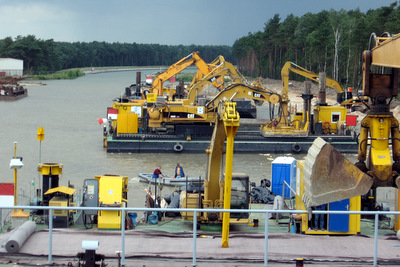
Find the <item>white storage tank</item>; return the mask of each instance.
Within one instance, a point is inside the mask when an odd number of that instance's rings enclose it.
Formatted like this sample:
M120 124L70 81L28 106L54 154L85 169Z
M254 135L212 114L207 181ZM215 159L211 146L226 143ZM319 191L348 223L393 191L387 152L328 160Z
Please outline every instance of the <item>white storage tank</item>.
M283 156L284 157L277 157L272 163L271 191L276 194L282 196L286 198L294 197L296 195L289 189L291 188L296 192L296 167L297 163L295 158ZM283 195L283 187L284 181L289 184L290 188L285 184L284 195Z

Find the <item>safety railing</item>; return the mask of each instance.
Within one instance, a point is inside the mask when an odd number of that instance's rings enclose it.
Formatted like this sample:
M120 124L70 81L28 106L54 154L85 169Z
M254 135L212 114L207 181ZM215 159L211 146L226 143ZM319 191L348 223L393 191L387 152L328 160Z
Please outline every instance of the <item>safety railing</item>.
M121 224L121 265L125 267L125 212L143 212L148 211L167 212L193 212L193 251L192 266L196 266L196 253L197 231L197 219L198 213L207 212L219 212L242 213L260 213L265 215L265 218L269 218L269 213L298 214L304 214L308 211L300 210L264 210L242 209L231 209L227 210L223 209L190 209L154 208L116 207L69 207L43 206L12 206L8 207L4 206L0 208L1 209L37 210L48 210L49 214L48 218L53 218L53 210L68 210L85 211L83 210L121 211ZM374 245L373 266L377 266L378 238L379 215L400 215L400 211L334 211L312 210L311 214L350 214L373 215L375 216L374 223ZM49 233L49 241L48 264L53 264L52 253L53 220L49 219L48 223ZM265 237L264 248L264 266L268 266L268 234L269 228L268 223L265 223L265 229L264 233Z

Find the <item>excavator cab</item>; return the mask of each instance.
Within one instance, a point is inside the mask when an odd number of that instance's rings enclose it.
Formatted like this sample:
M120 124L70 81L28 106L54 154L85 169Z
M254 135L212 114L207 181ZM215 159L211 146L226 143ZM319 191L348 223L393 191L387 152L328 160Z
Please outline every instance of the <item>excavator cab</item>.
M386 37L382 40L378 40L377 45L369 50L363 53L363 87L364 95L369 97L370 109L361 123L361 128L359 137L358 162L354 165L330 145L319 139L316 140L310 149L306 158L304 178L305 192L303 199L306 208L359 195L363 195L378 187L395 187L400 188L400 144L399 123L390 110L390 102L397 96L398 86L398 70L400 66L400 34L393 37ZM374 72L372 65L379 66L380 70ZM383 66L385 70L381 71Z

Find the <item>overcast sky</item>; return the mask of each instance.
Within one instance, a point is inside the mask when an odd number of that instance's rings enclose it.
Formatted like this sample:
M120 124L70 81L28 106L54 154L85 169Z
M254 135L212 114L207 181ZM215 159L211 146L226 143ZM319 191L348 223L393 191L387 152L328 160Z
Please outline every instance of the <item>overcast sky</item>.
M25 36L29 34L35 35L38 39L73 42L78 41L85 42L98 41L128 43L154 43L172 45L182 44L187 45L193 44L200 45L233 45L235 40L248 34L263 30L265 23L276 14L280 14L282 22L291 12L298 17L308 12L317 13L322 10L341 9L349 10L358 8L363 12L383 6L387 6L397 0L106 0L65 0L61 1L51 0L0 0L0 39L7 37Z

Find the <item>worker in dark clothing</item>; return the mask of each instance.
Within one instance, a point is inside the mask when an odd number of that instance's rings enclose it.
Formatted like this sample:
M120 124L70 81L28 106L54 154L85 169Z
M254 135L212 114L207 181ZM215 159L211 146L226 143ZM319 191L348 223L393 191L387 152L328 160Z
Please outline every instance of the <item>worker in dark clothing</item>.
M175 169L175 174L173 178L180 178L185 176L183 169L178 162L177 165Z
M155 181L154 186L155 184L154 191L154 199L155 199L154 203L154 207L160 207L161 200L159 196L156 195L160 195L157 192L157 188L158 178L162 178L164 177L161 171L161 166L159 166L154 170L152 178L156 180L153 181Z
M164 177L161 171L161 166L159 166L154 170L152 178L162 178Z

